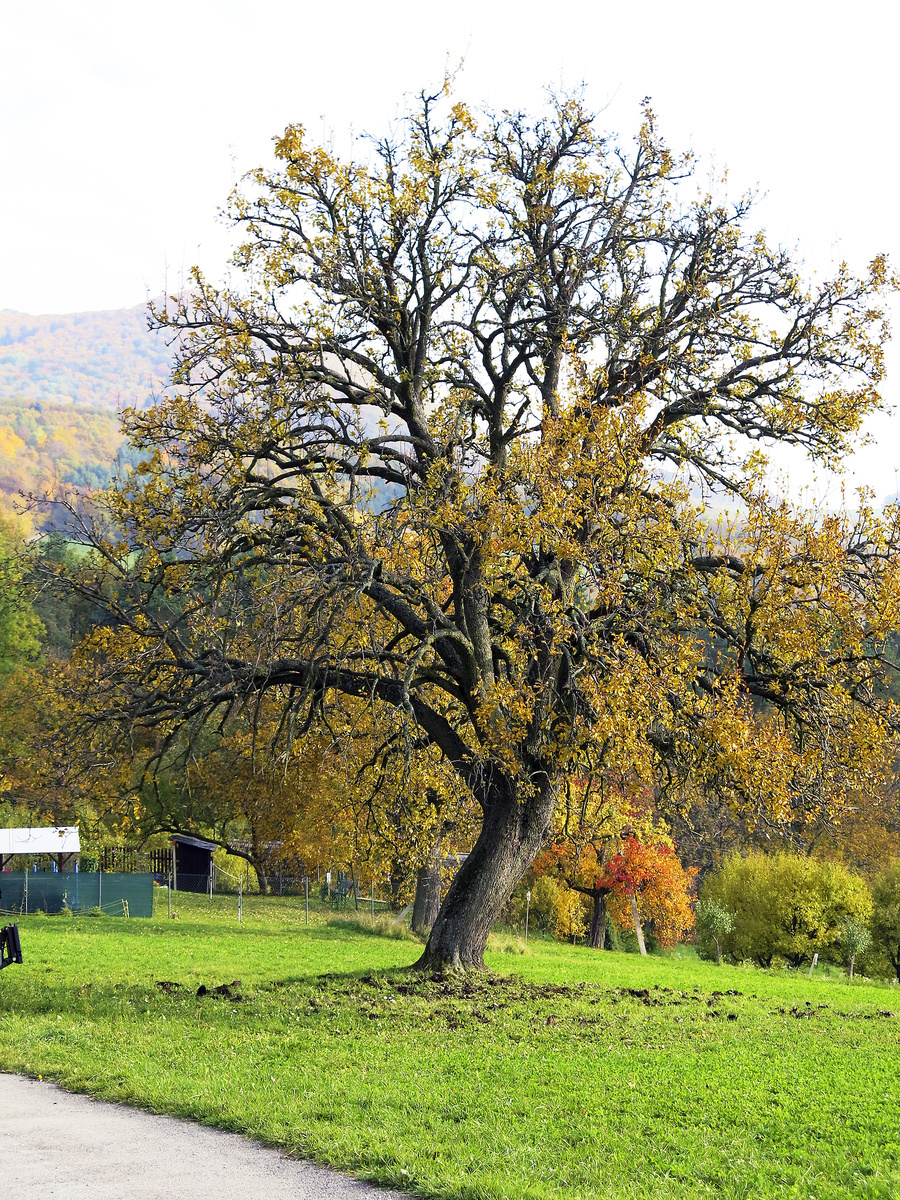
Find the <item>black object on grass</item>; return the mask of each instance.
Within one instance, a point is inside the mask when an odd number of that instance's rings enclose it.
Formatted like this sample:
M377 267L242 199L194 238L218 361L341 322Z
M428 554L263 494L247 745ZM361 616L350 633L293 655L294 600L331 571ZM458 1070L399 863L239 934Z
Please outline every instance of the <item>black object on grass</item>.
M18 929L16 925L9 925L0 929L0 970L14 963L21 964L23 960Z

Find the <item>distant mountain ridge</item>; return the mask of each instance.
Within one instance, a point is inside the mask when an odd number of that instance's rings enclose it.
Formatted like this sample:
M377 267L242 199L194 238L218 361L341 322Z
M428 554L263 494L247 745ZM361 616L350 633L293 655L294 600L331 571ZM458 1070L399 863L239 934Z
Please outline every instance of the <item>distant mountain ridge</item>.
M115 410L131 406L142 407L163 388L169 379L173 356L163 336L147 329L147 306L142 304L131 308L67 314L30 315L6 310L0 311L0 397L19 401L46 402Z

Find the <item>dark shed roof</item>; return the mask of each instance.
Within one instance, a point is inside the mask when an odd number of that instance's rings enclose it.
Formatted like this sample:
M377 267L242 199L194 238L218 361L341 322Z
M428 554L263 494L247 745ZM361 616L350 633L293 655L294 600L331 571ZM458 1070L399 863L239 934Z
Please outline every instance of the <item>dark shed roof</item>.
M218 847L217 843L211 842L203 839L195 838L183 835L173 835L170 839L172 843L177 843L194 847L204 850L215 851Z

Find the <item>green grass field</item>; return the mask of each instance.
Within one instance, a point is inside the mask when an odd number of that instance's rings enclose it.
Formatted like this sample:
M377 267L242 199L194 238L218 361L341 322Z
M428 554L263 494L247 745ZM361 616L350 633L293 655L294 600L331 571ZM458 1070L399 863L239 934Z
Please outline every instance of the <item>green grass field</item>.
M712 966L690 955L643 959L532 940L527 953L493 952L485 975L461 980L420 979L404 970L421 952L418 943L372 935L360 926L328 924L320 911L306 928L301 901L247 898L241 927L235 921L236 900L178 896L178 920L167 920L164 898L155 919L20 917L25 964L0 973L0 1068L56 1079L71 1089L228 1128L420 1196L482 1198L803 1197L897 1197L900 1193L900 995L896 989L830 977Z

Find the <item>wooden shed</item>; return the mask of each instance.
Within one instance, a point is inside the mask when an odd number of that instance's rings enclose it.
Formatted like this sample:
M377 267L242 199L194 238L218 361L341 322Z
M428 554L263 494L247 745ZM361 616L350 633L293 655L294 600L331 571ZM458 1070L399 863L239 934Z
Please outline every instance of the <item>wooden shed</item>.
M173 848L173 886L175 890L197 892L205 892L209 889L211 879L214 883L214 867L212 856L218 844L203 839L182 835L173 835L170 840Z

